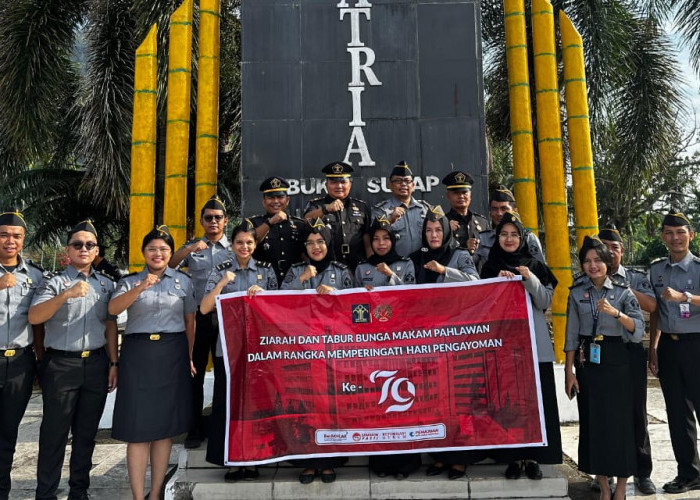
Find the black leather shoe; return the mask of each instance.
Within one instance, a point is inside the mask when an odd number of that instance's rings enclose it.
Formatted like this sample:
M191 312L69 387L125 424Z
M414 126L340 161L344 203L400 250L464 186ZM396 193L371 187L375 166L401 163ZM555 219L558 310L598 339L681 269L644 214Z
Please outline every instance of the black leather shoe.
M322 472L320 476L323 483L331 483L335 482L336 478L336 474L334 470L330 469L329 468L330 472Z
M700 476L693 479L687 479L677 476L674 480L670 482L663 485L663 490L668 493L673 494L681 493L686 492L690 490L696 490L700 489Z
M453 480L461 478L465 476L466 474L466 467L463 469L459 469L452 467L448 470L448 478L449 480Z
M509 479L518 480L521 476L521 472L522 468L520 462L511 462L505 471L505 477Z
M650 495L656 493L656 488L652 480L648 477L635 477L634 480L635 485L639 491L641 493L645 495Z
M543 475L538 463L533 461L530 461L525 464L524 469L526 475L529 479L534 480L542 480Z
M244 469L240 468L236 470L231 469L226 472L224 478L225 482L235 482L243 480L245 477L245 473Z
M192 449L199 448L202 443L202 439L201 435L198 430L194 430L189 432L184 442L184 447L187 449Z
M299 478L299 482L302 484L309 484L313 482L315 478L316 474L316 470L312 472L304 472L300 473Z
M428 467L426 471L426 475L429 476L436 476L441 474L445 472L446 468L444 464L439 465L433 464Z
M244 479L247 480L255 480L259 478L259 471L255 468L251 469L245 468L244 471Z

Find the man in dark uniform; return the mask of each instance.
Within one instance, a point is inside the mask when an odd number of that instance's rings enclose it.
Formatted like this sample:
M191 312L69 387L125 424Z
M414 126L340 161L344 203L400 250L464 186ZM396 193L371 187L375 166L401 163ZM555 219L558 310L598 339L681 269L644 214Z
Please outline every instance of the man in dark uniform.
M358 262L371 255L371 248L368 233L371 220L370 210L364 202L349 196L352 185L351 175L353 168L348 164L341 162L335 162L325 166L322 171L326 176L326 188L328 193L325 197L310 200L305 210L305 218L314 220L321 217L323 222L331 227L335 260L347 264L353 274Z
M673 494L700 489L700 463L697 447L697 432L694 414L700 412L700 323L700 259L690 252L690 243L694 236L691 221L682 213L669 213L662 221L661 237L669 252L669 256L653 262L650 268L650 279L656 295L658 308L650 317L649 367L653 374L658 375L665 401L672 447L677 464L677 476L663 486L664 491Z
M278 283L282 282L285 275L291 265L302 260L304 249L302 231L304 223L302 219L287 214L286 210L290 201L288 193L289 185L287 181L279 177L270 177L262 182L259 190L263 193L262 202L266 212L264 215L258 215L250 218L255 228L257 245L253 257L257 260L271 263L276 274Z
M16 211L9 211L0 214L0 500L7 500L11 487L11 471L19 426L31 395L35 369L35 351L43 356L43 325L30 326L27 315L35 291L43 276L42 270L20 255L24 242L26 227L23 215Z
M454 171L443 178L442 182L446 187L446 196L451 208L446 215L449 220L455 238L462 248L466 248L473 256L479 244L479 233L488 228L488 221L484 216L473 212L469 210L471 199L471 190L474 180L468 173L460 171Z
M628 347L633 355L634 365L634 404L635 438L637 454L637 472L634 478L635 484L640 492L647 495L655 494L656 488L650 477L652 469L652 461L648 428L646 403L647 399L647 357L642 343L630 343ZM643 310L651 314L656 310L657 304L653 289L645 273L622 266L621 261L624 254L624 247L619 231L613 226L609 226L599 232L599 237L609 250L612 256L612 264L611 277L621 282L627 282L640 305Z
M187 268L194 284L195 297L198 307L196 314L196 331L192 357L196 372L193 378L193 393L192 397L193 425L187 436L184 444L186 448L196 448L201 445L203 433L202 424L203 388L205 374L210 352L215 355L218 330L212 321L214 313L201 314L199 307L205 294L207 279L216 266L228 259L229 242L224 233L228 220L224 203L215 195L201 208L200 221L205 233L202 238L187 242L173 255L168 266L175 269L180 265Z
M396 252L405 258L422 247L422 229L424 218L431 207L427 202L417 200L412 196L415 188L413 173L405 161L400 161L392 170L389 178L390 186L393 197L375 205L372 211L373 219L385 216L389 221L396 236Z
M515 198L512 192L504 186L500 186L490 194L489 203L489 211L492 227L495 228L500 222L506 212L518 212ZM488 258L489 253L496 241L495 229L490 229L480 232L478 237L479 241L478 247L473 256L473 261L479 272ZM531 255L544 264L546 264L539 239L531 232L526 229L528 249Z
M51 278L45 279L35 293L28 315L30 324L45 324L45 342L46 350L39 374L43 401L43 417L40 429L36 499L55 499L60 479L69 431L72 435L72 449L70 461L69 500L89 498L90 473L96 435L108 392L114 391L117 383L117 335L116 318L108 314L108 303L114 290L114 284L108 276L94 272L92 263L98 252L96 230L90 221L83 221L71 229L68 234L66 251L71 263L66 270Z

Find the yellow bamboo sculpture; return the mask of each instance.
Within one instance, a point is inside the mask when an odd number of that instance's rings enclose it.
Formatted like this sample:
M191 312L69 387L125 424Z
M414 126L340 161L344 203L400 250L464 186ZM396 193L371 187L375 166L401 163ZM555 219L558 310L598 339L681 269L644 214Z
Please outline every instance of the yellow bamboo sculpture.
M566 323L566 307L569 287L572 280L568 232L568 220L560 118L560 109L553 11L551 3L546 0L532 0L532 21L536 95L537 133L547 257L548 264L559 281L553 297L552 310L555 355L561 363L564 359L563 349Z
M537 235L538 229L537 200L535 178L533 134L532 125L527 40L524 0L504 0L507 65L508 69L511 135L513 148L514 190L519 212L525 227Z
M219 30L220 0L200 0L200 9L198 75L197 105L196 150L195 173L195 210L199 210L216 191L217 186L219 86ZM195 224L195 235L199 237L203 236L203 227L199 224Z
M598 220L592 150L591 144L582 38L565 13L560 11L560 28L563 59L568 133L573 187L577 248L581 246L586 235L592 235L598 233Z
M135 53L134 96L131 153L130 208L129 243L129 271L133 272L141 269L145 264L141 250L141 238L152 229L154 222L156 144L157 70L157 27L154 23L146 37Z
M167 115L165 180L164 193L164 214L163 221L168 227L177 247L184 243L186 238L187 192L187 173L190 117L192 26L192 0L184 0L181 6L172 14L170 22Z

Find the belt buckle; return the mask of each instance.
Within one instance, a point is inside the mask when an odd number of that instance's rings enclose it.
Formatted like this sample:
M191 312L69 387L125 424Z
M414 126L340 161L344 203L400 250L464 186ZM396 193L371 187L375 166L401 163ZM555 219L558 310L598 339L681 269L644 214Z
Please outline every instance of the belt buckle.
M599 342L603 340L604 340L604 335L600 334L599 334L595 336L594 339L595 342Z
M341 246L341 253L344 255L346 255L350 254L350 245L346 243L343 243Z
M92 353L88 350L81 352L81 358L88 358L91 354Z
M149 340L153 341L157 341L160 340L161 337L160 334L152 334L149 336Z
M4 357L14 357L16 353L16 350L12 349L6 349L4 353Z
M674 334L670 334L671 339L675 341L678 341L680 337L678 336L680 335Z

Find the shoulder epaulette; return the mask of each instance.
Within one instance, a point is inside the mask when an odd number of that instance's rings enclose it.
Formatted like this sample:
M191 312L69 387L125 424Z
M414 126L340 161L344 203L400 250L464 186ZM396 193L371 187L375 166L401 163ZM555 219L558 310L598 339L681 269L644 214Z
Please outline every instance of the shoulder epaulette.
M625 288L629 287L629 281L618 278L611 278L611 283L612 281L613 285L619 286Z
M390 201L389 199L385 199L373 205L374 208L379 208L383 205L389 202Z
M342 269L347 269L348 267L347 265L341 262L335 261L333 261L333 264L335 264L337 268L338 267Z
M638 270L638 269L629 268L625 268L626 272L636 273L638 274L642 274L646 275L646 272Z
M485 230L479 231L479 235L484 234L490 233L489 234L493 232L495 233L495 229L487 229Z
M693 259L692 260L696 262L700 263L700 257L693 255Z
M122 278L126 278L129 277L134 276L140 273L140 271L136 271L131 273L130 273L122 277Z
M256 265L259 267L266 268L272 268L271 263L263 261L258 261L260 260L256 261Z
M288 220L292 220L297 223L304 223L304 219L299 217L293 216L292 216L288 214Z
M658 258L653 260L650 264L650 265L654 265L654 264L662 262L668 259L668 257L660 257Z
M231 260L227 260L217 265L215 269L219 271L230 268L233 266L233 261Z
M575 275L572 285L568 289L573 289L577 287L582 286L585 282L586 281L582 278L585 277L585 273L582 272Z
M409 257L401 257L401 259L399 260L404 261L411 261L411 258Z
M308 265L308 263L301 261L303 262L298 262L292 265L291 267L295 267L293 268L300 267L304 267Z
M182 270L183 269L177 269L177 273L178 272L188 277L189 278L191 278L191 274Z
M44 273L46 272L43 267L35 263L32 260L28 259L23 260L29 265L35 268L41 272Z
M473 212L471 212L473 216L481 218L485 220L487 220L485 216L479 213Z
M259 214L251 216L248 218L252 220L255 219L261 218L265 218L268 216L263 214L262 214Z

